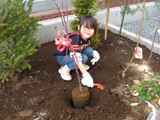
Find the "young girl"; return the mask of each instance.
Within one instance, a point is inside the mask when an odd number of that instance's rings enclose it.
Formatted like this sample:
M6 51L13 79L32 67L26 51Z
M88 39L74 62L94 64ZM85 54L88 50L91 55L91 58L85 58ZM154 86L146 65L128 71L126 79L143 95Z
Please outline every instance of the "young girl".
M68 81L69 81L72 79L70 75L70 71L75 69L75 67L72 57L73 55L75 60L76 64L81 72L83 77L81 80L81 81L84 86L93 87L93 79L89 73L87 71L89 68L89 66L84 64L87 62L87 61L89 57L93 56L93 58L91 61L93 66L100 58L99 53L95 50L94 50L90 47L89 46L91 41L91 37L97 30L97 23L95 18L91 16L87 15L84 15L80 20L78 27L78 31L69 34L69 38L72 40L71 44L74 45L79 45L80 47L80 49L75 49L75 53L74 55L68 47L68 49L66 48L61 52L58 51L58 50L52 55L57 56L57 60L60 65L62 66L58 71L61 76L62 79ZM66 57L66 51L68 52Z

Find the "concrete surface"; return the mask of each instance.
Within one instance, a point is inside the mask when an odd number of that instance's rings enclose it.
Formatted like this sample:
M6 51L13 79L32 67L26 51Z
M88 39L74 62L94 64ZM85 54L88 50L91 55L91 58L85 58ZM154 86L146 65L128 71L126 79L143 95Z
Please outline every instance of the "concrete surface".
M33 3L33 5L31 13L44 12L45 11L56 10L57 8L53 0L34 0ZM63 8L67 7L66 6L65 2L67 2L67 6L69 7L73 7L71 4L70 0L63 0ZM61 8L61 0L55 0L55 1L59 8ZM26 8L27 10L27 7Z

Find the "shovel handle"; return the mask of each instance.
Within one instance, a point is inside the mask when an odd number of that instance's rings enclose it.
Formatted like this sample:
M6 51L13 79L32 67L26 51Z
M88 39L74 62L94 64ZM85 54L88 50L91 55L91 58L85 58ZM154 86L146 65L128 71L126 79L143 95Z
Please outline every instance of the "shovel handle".
M102 91L103 86L101 84L93 83L95 87L96 86L98 89L99 87Z

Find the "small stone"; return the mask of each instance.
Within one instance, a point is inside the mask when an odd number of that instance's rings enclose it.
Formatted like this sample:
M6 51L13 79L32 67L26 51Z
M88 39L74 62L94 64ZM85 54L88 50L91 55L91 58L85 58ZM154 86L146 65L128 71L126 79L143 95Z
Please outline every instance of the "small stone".
M97 109L98 110L102 109L98 106Z
M102 108L101 112L102 114L104 110Z
M68 119L72 118L71 117L71 115L68 115Z
M146 79L148 79L150 77L146 74L144 74L143 78Z
M22 117L30 116L33 112L33 110L27 110L19 112L19 115Z
M147 73L149 72L149 69L144 69L144 72Z
M29 76L30 80L32 77L33 76Z
M60 117L60 119L63 119L64 115L63 113Z

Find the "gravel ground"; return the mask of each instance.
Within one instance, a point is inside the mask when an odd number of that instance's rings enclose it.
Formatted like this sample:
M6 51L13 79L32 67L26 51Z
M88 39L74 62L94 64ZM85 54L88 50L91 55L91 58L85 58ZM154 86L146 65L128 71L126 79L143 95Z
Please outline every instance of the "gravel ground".
M155 17L150 17L149 20L145 19L143 20L143 24L142 29L141 36L150 40L153 41L156 28L158 25L159 19L160 21L160 16L153 16ZM124 23L123 25L123 29L127 30L138 35L139 35L140 28L141 24L141 19L133 22L128 23ZM155 40L155 42L160 44L160 33L157 32ZM157 29L160 29L160 25L159 28Z

